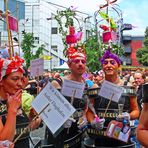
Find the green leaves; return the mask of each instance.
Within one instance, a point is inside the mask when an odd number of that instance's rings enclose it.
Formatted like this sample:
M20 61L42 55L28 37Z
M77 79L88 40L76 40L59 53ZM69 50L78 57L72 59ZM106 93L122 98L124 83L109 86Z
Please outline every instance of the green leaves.
M136 54L138 62L142 64L144 66L148 66L148 47L145 47L138 49Z
M54 19L58 22L59 26L59 34L60 32L62 36L62 40L65 48L64 51L67 49L68 45L67 45L65 40L66 36L68 33L67 29L68 29L69 26L74 26L74 19L76 19L76 15L75 11L74 11L69 8L68 9L60 11L59 12L58 10L56 15L54 15Z
M33 48L37 47L34 45L34 40L33 33L24 33L23 39L22 42L21 47L24 53L24 58L26 65L27 69L30 65L30 61L32 60L40 57L40 55L43 55L43 50L45 49L45 45L41 45L41 47L39 47L36 51L34 55L33 50L36 50Z
M148 27L147 27L145 32L145 36L144 43L143 41L144 47L139 49L138 48L136 55L138 62L144 66L148 66Z

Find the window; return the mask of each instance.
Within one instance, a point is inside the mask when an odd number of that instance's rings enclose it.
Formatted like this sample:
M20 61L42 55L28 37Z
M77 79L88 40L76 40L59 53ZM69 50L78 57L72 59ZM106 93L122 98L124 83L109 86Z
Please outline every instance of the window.
M51 30L51 34L58 34L58 32L57 27L52 27Z
M34 37L34 42L37 44L39 44L39 37Z
M56 52L58 51L58 49L57 45L52 45L51 48L53 50Z

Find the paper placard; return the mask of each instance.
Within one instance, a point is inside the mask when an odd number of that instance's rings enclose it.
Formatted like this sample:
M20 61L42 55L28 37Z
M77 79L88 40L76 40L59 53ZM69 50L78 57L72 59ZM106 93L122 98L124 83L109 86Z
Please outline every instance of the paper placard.
M44 71L44 59L42 58L39 59L31 60L30 67L31 65L31 76L34 76L32 77L37 76L43 75Z
M64 96L62 96L60 92L52 86L50 82L48 82L48 83L45 87L40 93L34 100L32 103L32 107L36 110L37 113L40 113L47 105L48 103L49 105L43 112L40 116L45 123L48 127L52 133L54 135L73 113L76 111L74 107L68 102Z
M118 102L124 90L125 89L121 87L114 84L110 82L105 80L102 85L99 93L99 96L101 96L107 99L111 99L111 96L113 96L112 99L112 101L117 102Z
M61 92L64 96L67 96L72 97L74 93L75 89L76 91L74 98L80 98L81 100L85 86L85 83L82 83L70 80L64 79L64 80Z

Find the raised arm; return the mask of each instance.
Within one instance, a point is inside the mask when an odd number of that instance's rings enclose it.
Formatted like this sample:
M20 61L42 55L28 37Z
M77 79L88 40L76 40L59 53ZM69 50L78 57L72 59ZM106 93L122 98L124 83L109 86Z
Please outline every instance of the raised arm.
M23 92L19 91L13 96L14 97L8 96L8 113L6 119L6 121L5 125L3 125L2 120L1 118L0 121L0 140L8 140L12 141L14 137L16 128L16 119L17 111L20 106L21 102L21 93Z

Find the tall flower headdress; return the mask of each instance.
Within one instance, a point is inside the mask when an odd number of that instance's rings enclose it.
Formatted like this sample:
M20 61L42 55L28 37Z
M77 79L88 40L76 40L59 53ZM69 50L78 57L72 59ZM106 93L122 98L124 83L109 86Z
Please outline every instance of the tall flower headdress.
M82 57L86 59L86 55L85 48L83 46L79 46L77 43L79 42L77 41L80 41L82 37L82 32L80 31L76 33L75 34L75 30L73 26L69 26L69 35L66 36L66 42L69 46L66 52L66 56L68 57L68 61L72 61L71 60L76 58L77 57Z

